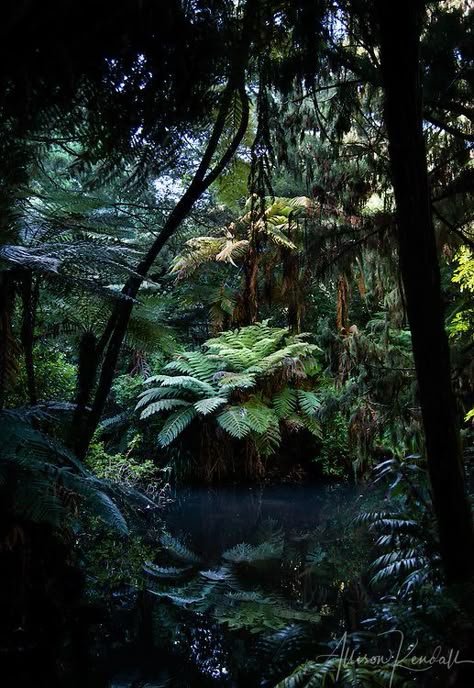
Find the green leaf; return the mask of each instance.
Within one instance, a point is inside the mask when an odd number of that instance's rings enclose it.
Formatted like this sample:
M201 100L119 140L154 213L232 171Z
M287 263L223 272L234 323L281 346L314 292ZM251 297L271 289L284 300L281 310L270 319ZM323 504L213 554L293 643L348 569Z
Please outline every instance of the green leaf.
M228 408L217 417L217 422L228 434L237 439L242 439L250 433L250 428L247 422L247 413L245 409L240 406L234 406Z
M163 447L167 446L173 442L184 430L190 424L197 414L193 407L189 407L172 414L166 421L158 436L158 442Z
M298 390L297 393L299 405L303 413L309 416L311 416L316 413L319 409L321 405L315 393L307 391L302 390Z
M205 399L199 401L194 404L196 411L202 415L208 415L212 413L221 406L227 402L227 398L219 396Z
M276 416L273 410L258 400L254 399L243 404L241 408L245 409L246 415L246 421L251 430L259 434L265 433Z
M273 405L278 418L282 419L290 415L295 412L297 400L296 391L288 387L287 387L275 395L272 400Z
M163 411L168 411L174 408L182 406L190 406L190 403L186 401L178 399L163 399L156 402L152 403L144 409L140 416L142 420L152 415L159 413Z

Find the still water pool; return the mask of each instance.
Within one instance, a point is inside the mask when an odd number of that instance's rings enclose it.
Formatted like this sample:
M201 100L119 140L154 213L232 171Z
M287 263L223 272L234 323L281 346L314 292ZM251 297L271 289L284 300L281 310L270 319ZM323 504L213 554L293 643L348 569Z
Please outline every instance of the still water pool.
M125 666L115 673L109 684L112 688L165 686L186 688L190 686L275 686L302 661L328 652L329 643L349 628L357 613L357 587L367 560L366 535L351 524L362 498L356 487L344 485L280 485L276 486L180 490L165 512L165 533L155 557L147 565L145 603L148 621L146 661L137 666Z

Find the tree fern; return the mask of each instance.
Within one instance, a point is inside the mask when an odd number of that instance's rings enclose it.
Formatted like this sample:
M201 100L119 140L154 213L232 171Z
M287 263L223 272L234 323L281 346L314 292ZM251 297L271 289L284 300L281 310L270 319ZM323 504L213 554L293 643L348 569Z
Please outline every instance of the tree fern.
M238 330L229 330L206 342L202 350L180 352L165 368L166 374L155 375L144 383L152 386L141 393L137 405L143 420L155 415L167 415L157 439L163 448L175 441L194 419L208 419L214 422L215 445L218 453L220 444L218 429L225 432L231 439L251 443L255 457L268 457L279 450L282 431L307 431L319 439L321 430L315 415L320 405L317 395L307 387L312 384L312 379L306 375L305 363L311 360L317 347L307 341L307 335L291 335L286 328L274 328L266 321ZM305 390L298 387L305 380Z

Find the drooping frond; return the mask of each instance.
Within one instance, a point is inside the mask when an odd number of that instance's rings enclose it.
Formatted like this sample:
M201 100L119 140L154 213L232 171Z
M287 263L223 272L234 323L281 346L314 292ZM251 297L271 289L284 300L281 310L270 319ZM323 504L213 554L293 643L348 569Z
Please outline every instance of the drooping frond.
M288 387L282 390L275 395L272 400L273 406L278 417L280 418L284 418L295 412L297 403L297 395L296 391Z
M67 448L54 438L33 426L33 421L46 420L50 423L54 418L54 407L47 408L35 407L31 409L0 411L0 429L3 444L0 462L0 492L4 494L2 498L11 502L13 498L15 516L38 522L45 522L59 529L65 527L78 516L79 506L95 514L111 527L124 534L128 534L128 527L120 510L107 493L107 484L92 476Z
M177 436L183 432L197 415L196 410L192 407L188 407L183 410L175 412L167 418L158 436L158 440L161 446L164 447L170 444L175 440Z
M231 436L237 439L241 439L245 437L250 433L251 429L250 425L248 423L246 410L238 406L231 406L217 416L216 420L220 427L224 430Z

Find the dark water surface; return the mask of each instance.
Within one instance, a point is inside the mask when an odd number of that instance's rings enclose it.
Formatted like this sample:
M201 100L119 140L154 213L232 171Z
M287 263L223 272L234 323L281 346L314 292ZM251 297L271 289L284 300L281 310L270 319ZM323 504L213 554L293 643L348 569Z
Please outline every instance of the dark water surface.
M116 673L109 683L112 688L167 686L173 687L204 686L274 686L300 662L327 648L327 643L344 632L344 588L353 577L361 554L361 544L351 536L350 522L358 507L359 492L353 485L284 485L256 487L187 488L177 492L164 517L168 540L153 562L147 581L147 595L152 627L152 649L148 651L146 665L126 667Z
M184 490L177 493L176 500L168 510L166 518L167 529L174 535L187 537L205 558L211 560L217 554L238 543L251 541L256 531L265 521L272 520L287 534L312 530L316 527L325 527L348 504L357 498L358 492L353 486L343 485L296 485L287 484L258 487L226 487L211 489L196 488Z

